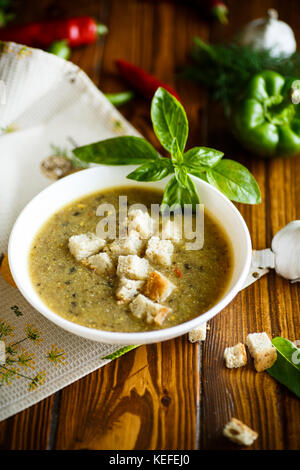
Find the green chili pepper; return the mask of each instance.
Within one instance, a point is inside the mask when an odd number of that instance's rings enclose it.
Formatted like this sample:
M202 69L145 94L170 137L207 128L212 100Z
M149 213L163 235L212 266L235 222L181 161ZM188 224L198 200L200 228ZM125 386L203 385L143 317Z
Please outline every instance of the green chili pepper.
M234 134L244 147L255 154L265 157L270 157L291 156L300 153L300 122L299 89L300 81L293 78L287 78L273 71L266 70L253 76L246 87L245 92L234 108L232 114L232 122Z
M59 40L61 41L56 41L52 43L48 50L48 52L52 53L66 60L70 57L71 51L70 47L68 46L68 42L65 40Z
M126 92L117 93L113 93L107 94L105 95L108 100L115 106L117 107L127 103L127 102L131 101L134 97L134 93L131 91L124 91Z

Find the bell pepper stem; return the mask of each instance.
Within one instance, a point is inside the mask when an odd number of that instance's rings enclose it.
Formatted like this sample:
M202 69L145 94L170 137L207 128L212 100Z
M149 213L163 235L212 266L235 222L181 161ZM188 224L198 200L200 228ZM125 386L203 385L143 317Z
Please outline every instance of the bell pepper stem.
M105 35L108 33L108 29L106 25L102 24L98 23L100 24L97 24L97 32L98 36Z
M224 24L228 24L228 16L227 18L228 10L226 6L226 5L221 4L216 6L210 11L212 11L212 15L220 21L220 23Z

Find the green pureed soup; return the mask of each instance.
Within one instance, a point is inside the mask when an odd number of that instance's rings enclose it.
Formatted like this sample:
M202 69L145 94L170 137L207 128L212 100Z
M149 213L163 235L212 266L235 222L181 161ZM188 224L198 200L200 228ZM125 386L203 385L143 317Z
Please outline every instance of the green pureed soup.
M231 279L233 259L230 243L224 231L209 213L204 212L204 244L201 250L185 250L186 240L175 243L170 265L166 266L150 261L151 268L149 272L158 271L176 287L167 298L158 302L169 310L162 323L148 323L145 317L137 318L130 309L130 303L116 302L116 291L119 281L115 270L99 275L82 260L77 260L71 253L68 245L70 237L90 232L95 233L99 218L96 214L96 210L100 204L106 203L113 204L118 215L119 195L127 196L129 206L138 203L146 206L150 215L151 204L161 204L162 192L157 190L126 186L113 188L85 196L64 207L52 216L43 226L33 241L29 257L29 267L33 284L43 302L53 311L67 320L89 327L108 331L131 332L146 331L173 326L191 319L205 312L219 301ZM147 246L147 240L139 255L143 259ZM112 260L116 267L119 258L113 255ZM104 251L110 255L108 240ZM147 295L142 287L140 291L142 295Z

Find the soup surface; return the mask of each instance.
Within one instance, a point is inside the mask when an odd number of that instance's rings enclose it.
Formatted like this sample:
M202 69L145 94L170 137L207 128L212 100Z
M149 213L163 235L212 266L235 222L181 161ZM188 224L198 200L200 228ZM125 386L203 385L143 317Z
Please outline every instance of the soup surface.
M127 304L117 304L115 294L117 279L116 275L99 275L74 258L68 249L68 241L71 236L89 232L95 233L99 217L95 215L97 207L103 203L113 204L118 210L120 194L128 197L128 206L138 203L146 205L150 213L151 204L160 204L163 192L136 187L118 187L89 195L75 201L61 209L46 222L34 239L29 258L29 265L32 281L36 290L43 301L54 312L68 320L88 327L111 331L134 332L165 328L187 321L203 313L217 303L230 281L232 269L232 253L229 240L223 230L206 211L204 215L204 247L199 250L185 250L185 240L174 244L174 251L171 266L154 265L151 261L151 266L169 279L177 287L163 304L172 309L161 326L150 324L133 316Z

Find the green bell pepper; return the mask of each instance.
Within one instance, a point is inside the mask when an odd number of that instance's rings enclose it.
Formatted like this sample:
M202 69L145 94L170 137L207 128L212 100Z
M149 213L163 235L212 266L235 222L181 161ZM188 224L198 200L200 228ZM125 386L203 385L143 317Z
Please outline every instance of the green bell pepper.
M293 78L286 78L274 71L266 70L252 77L249 82L242 96L237 102L232 113L232 125L234 134L244 147L255 154L265 157L270 157L291 156L300 153L300 124L299 87L300 81Z

